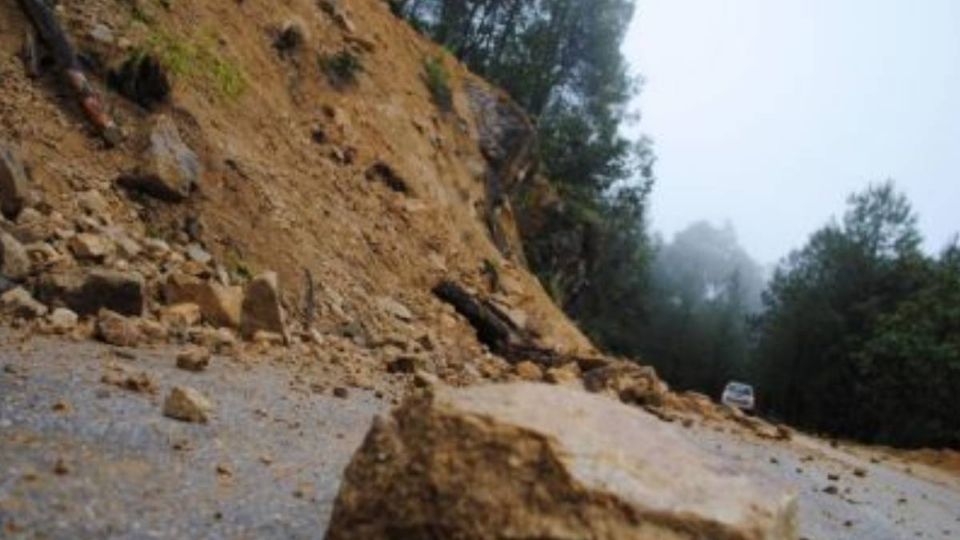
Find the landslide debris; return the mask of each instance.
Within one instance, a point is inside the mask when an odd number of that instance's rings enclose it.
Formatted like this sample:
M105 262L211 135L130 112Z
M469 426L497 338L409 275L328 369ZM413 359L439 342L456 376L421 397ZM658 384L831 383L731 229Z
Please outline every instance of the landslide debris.
M386 419L377 420L347 470L336 504L327 538L499 538L505 535L518 538L673 539L796 539L795 495L780 487L766 484L739 472L737 467L705 452L679 435L675 428L639 410L582 391L530 384L478 386L461 390L438 388L432 394L411 398Z

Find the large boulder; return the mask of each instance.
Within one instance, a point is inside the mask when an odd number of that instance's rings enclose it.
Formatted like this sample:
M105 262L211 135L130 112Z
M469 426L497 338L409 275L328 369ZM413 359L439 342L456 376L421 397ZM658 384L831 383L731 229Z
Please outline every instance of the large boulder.
M445 387L407 401L388 419L378 418L346 472L327 535L328 539L446 538L635 539L795 539L795 495L739 470L738 466L707 453L686 439L672 424L663 423L644 411L598 395L556 386L521 383L454 390Z
M119 179L120 186L142 192L159 199L170 202L179 202L184 200L196 189L202 170L201 164L197 155L184 143L174 122L168 116L160 115L154 120L149 139L149 144L143 155L141 164L137 170Z
M271 272L266 272L251 280L246 286L242 305L241 332L245 338L252 339L259 331L286 337L285 319L280 296L277 273Z
M143 276L135 272L123 272L101 268L87 269L77 268L65 271L49 273L43 276L37 286L37 293L40 300L49 305L66 307L81 315L97 314L101 309L107 309L122 315L131 316L139 316L144 312L146 300L145 283Z
M242 287L225 286L180 273L169 275L163 287L164 300L169 304L177 304L190 303L199 306L203 320L212 325L222 327L239 328L241 323L241 314L243 298L243 291Z
M0 140L0 213L9 219L15 219L25 205L29 195L29 184L26 172L18 153L13 146Z

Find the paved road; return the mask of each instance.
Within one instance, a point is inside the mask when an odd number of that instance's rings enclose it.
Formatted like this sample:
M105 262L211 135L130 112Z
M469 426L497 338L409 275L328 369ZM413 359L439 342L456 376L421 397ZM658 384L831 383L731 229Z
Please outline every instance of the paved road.
M774 442L697 427L689 431L689 437L705 449L732 459L743 467L773 478L797 491L799 500L799 523L801 537L811 540L889 540L922 538L948 540L960 538L960 478L922 465L908 464L864 447L840 445L835 448L825 441L801 435L788 442Z
M174 369L175 350L136 352L134 360L118 357L112 349L95 344L67 344L35 339L22 354L10 343L0 345L0 538L50 538L55 539L114 538L322 538L342 471L365 433L373 416L388 405L367 392L351 389L348 399L334 398L328 388L317 394L298 382L287 365L265 361L248 367L220 359L207 373L194 374ZM162 399L169 387L180 384L194 386L216 402L216 415L207 426L182 423L161 416ZM101 382L103 375L117 376L117 368L148 375L157 388L156 394L132 392ZM67 471L57 474L59 461Z
M330 380L316 380L316 373L283 359L242 364L220 358L202 375L174 369L175 348L128 354L98 344L32 339L23 347L11 333L0 330L0 538L84 539L89 538L278 538L322 538L341 474L375 414L385 411L390 404L368 392L351 389L347 400L332 397ZM800 533L808 540L960 538L960 480L923 467L890 460L873 464L870 450L832 447L822 441L800 436L789 443L771 443L695 425L685 433L706 450L724 455L748 468L795 487L800 495ZM190 385L202 391L216 402L216 415L208 426L192 425L167 419L160 414L163 395L174 385ZM156 392L132 392L101 381L104 375L116 379L120 373L147 374ZM835 495L823 491L830 485L837 487ZM855 468L864 468L865 476L854 475Z

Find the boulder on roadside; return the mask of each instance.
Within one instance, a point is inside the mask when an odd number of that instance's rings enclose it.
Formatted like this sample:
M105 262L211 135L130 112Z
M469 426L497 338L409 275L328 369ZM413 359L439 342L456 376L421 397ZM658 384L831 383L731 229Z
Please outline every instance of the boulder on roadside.
M77 268L69 270L45 274L38 283L38 298L44 303L60 307L66 307L81 315L97 314L101 309L107 309L123 315L132 316L141 316L144 310L146 301L145 284L143 276L136 272L124 272L100 268L88 269Z
M473 387L457 390L441 387L403 403L389 419L378 418L345 473L326 538L333 540L352 538L502 538L506 530L512 538L673 539L722 538L755 539L796 539L796 503L794 494L759 477L748 476L738 465L706 452L685 438L675 426L663 423L643 411L597 395L561 387L524 383Z
M31 273L31 260L24 246L12 236L4 232L0 232L0 275L15 281L23 280Z
M27 290L22 287L16 287L0 295L0 309L2 312L15 317L26 319L35 319L45 316L49 309L43 304L34 299L32 295Z
M266 272L252 279L246 286L242 305L241 332L246 339L251 339L259 332L267 332L280 335L286 339L286 330L278 283L277 273L272 272Z
M0 140L0 213L8 219L15 219L24 207L29 197L29 181L18 151L12 145Z
M669 390L666 384L661 381L652 367L639 365L628 361L615 361L604 367L590 370L585 373L583 377L585 388L591 392L604 393L617 397L623 402L639 405L651 405L658 406L662 404Z
M192 303L198 305L204 321L214 326L236 328L240 328L243 297L243 290L239 287L230 287L202 280L185 274L176 273L169 275L163 287L163 295L167 303L172 304Z
M159 115L154 121L149 138L149 144L141 159L141 165L133 172L120 178L118 182L122 187L147 194L158 199L170 202L180 202L186 199L195 189L198 184L202 169L198 156L184 143L174 122L169 116Z
M193 388L185 387L174 387L165 399L163 406L163 414L168 417L185 422L198 423L206 423L213 408L211 402L201 393Z

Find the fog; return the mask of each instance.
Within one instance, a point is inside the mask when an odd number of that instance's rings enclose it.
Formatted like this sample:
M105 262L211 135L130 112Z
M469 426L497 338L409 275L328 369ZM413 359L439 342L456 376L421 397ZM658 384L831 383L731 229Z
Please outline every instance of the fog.
M637 0L638 12L625 46L625 55L646 81L637 105L643 116L637 129L653 138L658 157L657 182L652 201L652 227L668 238L694 221L732 222L743 245L760 262L771 263L803 244L809 234L832 217L842 214L847 195L871 182L893 177L912 200L930 251L938 251L960 228L960 1L948 0Z

